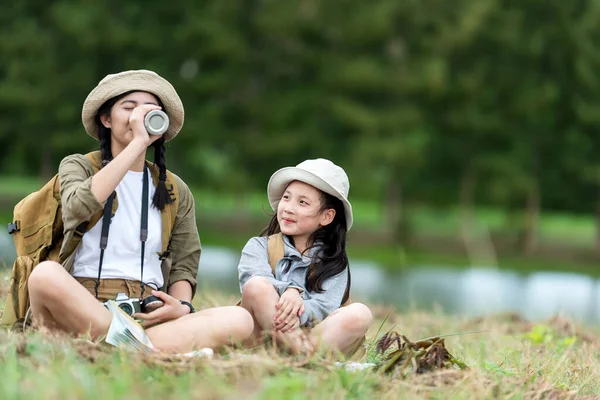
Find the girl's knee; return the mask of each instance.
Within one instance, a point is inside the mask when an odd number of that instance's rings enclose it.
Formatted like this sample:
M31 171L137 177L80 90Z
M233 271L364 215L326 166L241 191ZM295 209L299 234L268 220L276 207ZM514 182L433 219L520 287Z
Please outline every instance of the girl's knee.
M348 314L345 320L347 327L348 328L354 331L365 333L371 326L373 317L371 312L369 308L365 305L361 303L354 303L348 306Z
M236 307L236 312L235 319L237 322L236 330L237 332L237 340L244 340L248 338L253 334L254 328L254 319L248 311L241 307Z
M252 301L264 298L266 293L270 290L274 290L272 285L267 278L258 276L256 276L251 278L243 285L242 290L242 301Z
M242 307L233 306L231 307L226 307L225 313L226 311L227 319L230 323L226 324L225 334L230 342L240 342L246 340L253 334L254 328L254 321L250 313Z
M44 261L36 266L31 273L28 279L28 287L30 292L34 292L53 291L55 288L55 283L59 280L64 269L59 263L52 261Z

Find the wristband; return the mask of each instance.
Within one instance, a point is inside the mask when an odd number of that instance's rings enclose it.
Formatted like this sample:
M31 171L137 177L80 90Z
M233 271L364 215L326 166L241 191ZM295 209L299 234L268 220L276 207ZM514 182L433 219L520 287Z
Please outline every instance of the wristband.
M195 310L191 303L184 300L180 300L180 303L183 305L185 305L189 307L190 309L190 314L195 312Z

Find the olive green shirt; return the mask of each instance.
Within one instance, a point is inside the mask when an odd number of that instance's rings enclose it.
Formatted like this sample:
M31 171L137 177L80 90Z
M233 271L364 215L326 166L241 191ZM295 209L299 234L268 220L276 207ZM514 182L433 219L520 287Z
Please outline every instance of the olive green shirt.
M61 249L61 259L65 259L63 266L68 272L72 272L76 250L69 254L64 254L75 233L75 229L83 222L88 221L95 215L103 211L104 203L99 203L91 191L91 182L94 171L92 164L84 155L74 154L63 159L59 167L59 178L62 215L64 227L64 239ZM177 183L179 204L168 248L170 254L162 261L161 268L164 280L164 286L160 290L166 291L170 285L178 281L185 280L191 284L193 294L195 294L197 283L197 277L201 246L196 223L194 198L187 185L177 175L171 174ZM116 200L113 205L113 214L119 204Z

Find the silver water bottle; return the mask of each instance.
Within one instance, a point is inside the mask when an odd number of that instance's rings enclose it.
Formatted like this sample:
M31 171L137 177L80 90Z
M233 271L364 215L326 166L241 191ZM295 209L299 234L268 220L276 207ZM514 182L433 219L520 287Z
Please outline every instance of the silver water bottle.
M166 113L160 110L152 110L146 114L144 121L145 127L149 135L162 135L168 129L169 125L169 119Z

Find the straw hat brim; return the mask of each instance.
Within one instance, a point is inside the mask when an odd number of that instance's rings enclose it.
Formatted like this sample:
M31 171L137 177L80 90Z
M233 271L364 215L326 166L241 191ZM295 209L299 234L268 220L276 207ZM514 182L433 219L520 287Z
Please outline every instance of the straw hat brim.
M116 74L109 75L102 80L89 94L84 102L82 112L82 121L86 131L89 135L98 140L98 130L95 122L95 118L99 108L108 100L127 92L134 91L142 91L150 93L158 97L162 103L169 118L169 127L164 134L166 142L172 140L179 132L183 126L184 118L184 108L182 102L173 86L166 80L154 72L145 70L136 70L134 71L127 71Z
M352 226L353 220L352 206L345 196L321 178L313 173L297 167L285 167L275 172L271 177L268 183L267 188L268 199L273 211L276 211L280 200L287 186L294 181L300 181L310 185L341 200L344 206L345 216L348 232Z

